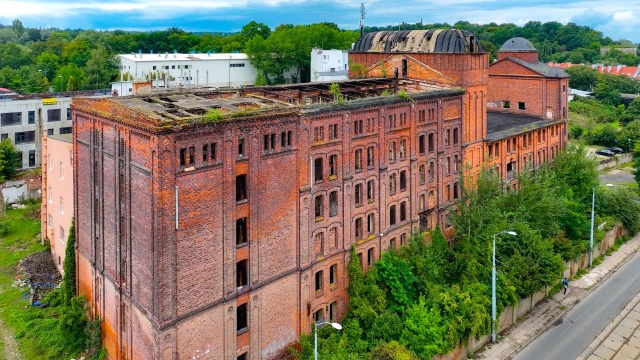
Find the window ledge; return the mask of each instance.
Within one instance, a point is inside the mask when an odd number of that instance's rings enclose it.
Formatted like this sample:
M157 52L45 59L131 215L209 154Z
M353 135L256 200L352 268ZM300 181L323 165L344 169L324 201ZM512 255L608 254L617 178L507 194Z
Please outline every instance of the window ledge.
M245 327L245 328L237 330L237 336L239 336L247 332L248 332L248 327Z
M316 222L319 222L323 220L325 218L322 216L316 216L315 219Z
M236 201L237 206L238 205L243 204L248 202L248 199L242 199L244 200Z
M249 242L248 241L244 241L243 243L236 244L236 249L239 249L245 247L249 245Z

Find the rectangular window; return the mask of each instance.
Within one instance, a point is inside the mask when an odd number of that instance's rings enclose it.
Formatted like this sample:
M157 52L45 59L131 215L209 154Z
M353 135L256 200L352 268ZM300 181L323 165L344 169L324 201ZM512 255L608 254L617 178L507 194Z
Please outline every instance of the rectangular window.
M217 158L216 149L217 151L217 144L215 143L211 143L210 146L210 157L212 162L215 162Z
M435 148L434 141L434 133L429 133L428 136L428 151L431 152L429 153L434 152L434 146Z
M374 234L375 230L375 214L373 213L371 213L367 215L367 231L369 235Z
M245 217L238 219L236 221L236 245L246 244L248 240L247 235L247 219L248 218Z
M445 170L447 175L448 175L452 172L451 171L450 157L446 157L445 162Z
M434 162L432 161L430 162L429 163L428 172L428 176L429 182L435 181L434 180Z
M355 164L354 162L355 167L355 171L357 172L362 170L362 149L358 149L356 150L355 151Z
M400 235L400 245L405 245L406 243L407 234L405 233L404 233Z
M453 145L456 146L458 145L459 139L459 130L458 128L454 128L453 131Z
M239 138L238 141L238 157L243 157L245 156L244 151L244 140L243 138Z
M240 260L236 265L236 288L240 288L247 285L248 283L248 260Z
M450 143L451 130L450 129L446 129L445 132L445 146L448 147L449 147Z
M338 266L339 265L335 264L331 266L330 267L330 285L332 286L336 285L337 281L338 274L337 271Z
M525 102L518 102L518 110L526 110L526 107Z
M355 205L357 206L362 204L362 184L355 184L354 189L354 197Z
M324 253L324 232L320 232L315 235L315 254L318 256L322 256Z
M61 109L48 109L47 112L47 121L50 122L54 122L61 121Z
M374 184L374 180L368 180L367 183L367 198L369 202L375 201L374 200L375 193Z
M393 141L389 143L389 160L390 162L395 161L396 153L396 145L395 141Z
M59 240L64 241L65 239L65 229L61 226L59 226Z
M406 140L402 139L404 140L400 140L399 145L399 155L400 159L405 159L406 155Z
M362 135L363 133L363 120L356 120L358 121L354 121L354 135Z
M325 321L324 314L324 309L322 308L314 312L313 319L314 317L314 322L318 323L323 322Z
M35 111L28 111L28 124L35 124Z
M392 226L396 224L396 207L395 205L391 205L389 211L389 225Z
M60 128L59 129L59 133L62 134L71 134L72 132L72 127L62 127Z
M375 160L374 159L375 154L374 153L374 148L373 146L369 146L367 149L367 167L369 168L373 168Z
M335 301L331 303L329 307L329 321L335 322L336 321L337 313L337 302Z
M407 171L404 170L400 171L400 191L405 191L407 188L407 181L406 172Z
M330 214L329 212L330 217L337 216L338 212L338 195L337 191L333 191L329 194L330 208Z
M332 248L336 248L337 246L337 241L338 231L337 227L332 227L329 231L329 235L330 237L329 242L330 240L330 245Z
M314 180L315 182L319 182L323 181L323 159L321 158L318 158L314 159Z
M186 148L181 148L179 152L180 160L180 166L185 166L186 164Z
M360 217L355 219L355 236L356 240L358 240L362 238L363 234L363 219Z
M402 222L407 220L407 216L406 201L405 203L404 201L400 203L400 221Z
M329 158L329 172L330 180L337 178L337 170L338 166L337 161L337 155L330 155Z
M316 221L322 220L324 215L324 197L321 195L315 197L315 215Z
M195 147L191 146L193 147L189 147L188 152L187 165L193 165L195 160Z
M3 126L20 125L22 120L21 121L22 113L20 112L14 112L10 113L4 113L0 114L0 125Z
M60 214L64 214L64 198L62 197L60 197Z
M242 201L247 200L248 196L247 193L247 176L248 175L245 174L236 176L236 201L238 202Z
M282 132L281 135L281 147L283 147L287 146L286 143L286 132Z
M390 241L389 245L389 249L395 249L396 247L396 238L392 238Z
M338 137L338 124L332 124L334 125L329 125L329 139L337 139Z
M395 194L396 192L396 175L397 174L393 173L389 175L389 190L390 194Z
M321 270L315 273L315 290L317 291L321 291L323 287L323 271Z
M314 127L314 141L316 142L320 142L324 140L324 126Z
M67 108L66 111L66 118L67 120L71 120L72 118L72 113L71 108Z
M208 161L209 151L209 146L208 144L204 144L202 148L202 160L203 162L207 162Z
M510 107L510 101L502 101L502 108L505 109L509 109Z
M29 164L29 167L35 167L36 161L36 155L35 150L29 150L28 156L29 156L28 160Z
M34 142L35 138L35 131L27 131L23 132L19 132L15 133L15 144L30 143Z
M246 303L242 304L237 307L237 317L236 315L237 321L237 332L238 334L242 333L246 331L248 327L248 307Z
M54 135L54 130L52 127L51 129L47 129L47 135Z
M419 183L420 185L424 185L426 181L426 168L424 164L421 164L419 167Z
M60 172L59 176L61 180L64 179L64 166L63 162L60 162L59 165L59 174ZM34 155L35 154L35 150L31 150L34 151Z
M420 135L418 138L418 142L419 154L424 154L425 152L426 147L425 146L425 135Z
M374 261L374 250L373 248L369 248L367 252L367 264L368 266L372 266Z

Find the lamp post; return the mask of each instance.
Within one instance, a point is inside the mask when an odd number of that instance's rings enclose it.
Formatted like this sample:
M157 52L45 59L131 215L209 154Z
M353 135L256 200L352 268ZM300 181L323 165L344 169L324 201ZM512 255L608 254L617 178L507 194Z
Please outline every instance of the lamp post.
M342 330L342 328L341 324L337 323L329 322L323 322L319 323L314 323L314 360L317 360L318 356L317 343L318 345L317 337L317 333L318 327L320 327L326 325L330 325L334 328L338 330Z
M60 78L61 78L61 92L65 91L64 90L64 79L62 75L57 76Z
M514 236L518 234L513 231L503 231L494 234L493 238L492 265L492 305L491 310L492 314L491 333L491 340L494 344L496 340L496 279L496 266L495 262L496 244L496 236L502 234L506 234Z
M591 218L590 231L589 254L589 265L590 269L592 267L593 253L593 245L594 231L595 199L595 193L596 189L597 189L604 186L611 187L615 186L613 184L607 183L609 184L601 185L597 186L592 189L592 197Z

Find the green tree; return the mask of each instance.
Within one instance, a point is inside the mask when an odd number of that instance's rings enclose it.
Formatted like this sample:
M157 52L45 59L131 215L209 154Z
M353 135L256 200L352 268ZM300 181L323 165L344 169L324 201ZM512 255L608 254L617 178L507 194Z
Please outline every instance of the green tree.
M55 91L73 91L82 89L82 86L84 82L84 71L80 68L73 64L69 64L61 67L56 74L56 76L52 82L52 84L54 87Z
M418 360L417 356L414 354L404 346L400 344L396 341L391 341L387 343L382 343L377 346L372 350L371 355L371 360Z
M76 275L75 232L75 221L73 217L72 219L65 250L65 257L63 265L63 270L64 274L62 283L60 288L63 304L67 305L71 305L71 300L76 296Z
M20 159L20 153L15 147L11 139L8 138L0 141L0 183L13 178L16 176L16 169L21 166Z
M569 82L569 87L585 91L591 91L595 85L597 81L597 77L598 71L588 66L572 66L564 70L566 73L570 75Z
M622 113L620 117L620 122L625 125L631 122L636 120L640 120L640 98L635 98L629 105Z
M35 65L39 72L40 70L47 77L48 81L52 80L60 66L60 58L56 55L52 53L48 52L44 52L36 57L36 63Z
M91 55L84 69L84 80L83 89L101 89L109 87L109 83L114 77L117 72L117 68L113 65L113 61L110 61L109 56L105 48L101 46L91 52Z

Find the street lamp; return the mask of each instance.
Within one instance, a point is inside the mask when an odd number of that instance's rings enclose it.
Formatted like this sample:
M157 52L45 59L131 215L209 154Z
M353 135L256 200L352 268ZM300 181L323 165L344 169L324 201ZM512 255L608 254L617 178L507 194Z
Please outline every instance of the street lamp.
M507 234L516 237L517 233L513 231L503 231L494 234L493 237L492 265L492 306L491 310L492 312L491 335L491 340L494 344L496 340L496 279L496 266L495 262L496 244L496 236L502 234Z
M64 90L64 79L62 75L57 76L60 78L61 78L62 83L61 84L61 92L65 91Z
M608 183L606 184L597 186L592 189L592 196L591 219L590 231L589 256L589 265L590 269L592 267L593 253L593 245L594 231L595 199L595 193L596 189L605 186L609 187L613 187L615 185Z
M342 328L341 324L337 323L329 322L323 322L319 323L314 323L314 360L317 360L318 356L317 343L318 343L317 338L317 333L318 327L320 327L326 325L330 325L334 328L338 330L342 330Z

